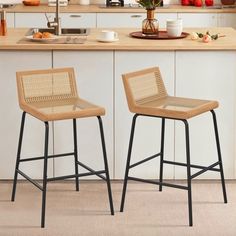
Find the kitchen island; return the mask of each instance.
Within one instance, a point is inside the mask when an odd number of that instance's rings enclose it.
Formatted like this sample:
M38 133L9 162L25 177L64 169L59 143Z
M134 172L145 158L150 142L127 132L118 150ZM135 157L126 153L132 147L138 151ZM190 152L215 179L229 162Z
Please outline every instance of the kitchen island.
M128 144L130 126L132 114L129 113L121 79L121 74L153 66L159 66L169 94L178 96L219 100L220 107L217 111L225 173L226 178L235 178L235 143L236 99L235 95L236 87L236 31L230 28L210 28L206 29L186 29L187 33L194 31L205 33L208 29L211 34L219 33L226 36L210 43L204 43L200 41L193 41L189 38L178 40L142 40L129 37L129 33L138 29L117 29L120 41L112 43L101 43L96 40L99 34L100 29L92 29L84 44L43 44L22 40L28 29L9 29L7 37L0 37L0 68L1 74L0 78L1 106L2 113L0 127L1 132L0 157L0 178L12 179L20 122L21 112L18 106L16 88L15 71L64 67L74 67L76 72L79 91L81 96L105 107L107 112L104 120L110 170L112 178L123 178ZM190 124L192 156L192 163L206 165L215 161L217 156L213 133L213 128L210 114L206 114L201 117L191 119ZM81 161L97 169L101 168L99 159L101 154L100 145L95 140L99 140L99 132L93 132L98 128L95 120L85 120L81 119L78 123L78 132L79 150ZM156 119L148 119L142 118L138 122L142 123L137 130L133 159L134 162L158 152L160 137L160 121ZM184 133L182 123L168 121L166 136L166 160L185 162L184 139ZM42 154L44 129L43 124L31 117L27 117L25 140L25 146L22 154L26 156ZM65 121L58 121L51 126L50 147L50 153L66 152L72 149L71 122ZM49 175L57 176L63 174L73 173L74 169L70 159L67 158L50 162ZM148 172L138 168L132 172L140 177L154 178L158 177L158 163L154 161L147 164ZM164 174L165 178L185 178L186 174L185 168L167 166ZM41 166L34 163L34 167L25 165L22 169L34 178L41 178ZM210 172L202 176L202 178L219 178L218 173Z

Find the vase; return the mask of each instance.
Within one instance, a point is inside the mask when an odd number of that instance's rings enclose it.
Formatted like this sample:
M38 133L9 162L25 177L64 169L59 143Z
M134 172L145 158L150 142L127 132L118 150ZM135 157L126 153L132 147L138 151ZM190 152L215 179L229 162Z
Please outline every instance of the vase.
M147 18L143 20L142 25L142 33L145 34L150 35L154 34L158 34L159 27L159 23L157 19L154 18L154 15L155 9L147 9Z

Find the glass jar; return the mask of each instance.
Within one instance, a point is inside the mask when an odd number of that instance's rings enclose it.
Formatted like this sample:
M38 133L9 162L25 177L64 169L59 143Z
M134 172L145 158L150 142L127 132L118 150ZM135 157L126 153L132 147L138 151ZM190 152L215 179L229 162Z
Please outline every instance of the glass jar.
M155 9L147 9L147 18L143 20L142 25L142 33L145 34L151 35L152 34L158 34L159 27L159 23L157 19L154 18L154 15Z

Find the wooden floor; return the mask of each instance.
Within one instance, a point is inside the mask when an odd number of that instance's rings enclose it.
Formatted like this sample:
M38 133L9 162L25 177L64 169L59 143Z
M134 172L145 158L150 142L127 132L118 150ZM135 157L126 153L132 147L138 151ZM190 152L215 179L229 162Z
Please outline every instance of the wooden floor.
M163 193L158 191L157 186L130 182L128 189L124 214L118 211L120 203L122 184L121 182L113 182L112 186L114 201L116 212L115 216L110 216L106 186L103 182L95 181L91 182L87 181L81 182L80 192L74 191L74 182L49 183L48 187L46 217L46 229L40 229L41 203L41 195L40 191L30 184L25 182L19 183L17 189L16 200L13 204L10 200L12 182L7 182L0 182L0 236L33 236L37 235L50 236L124 236L170 236L174 235L189 236L193 235L202 236L236 236L236 181L227 181L228 204L224 204L220 183L217 181L198 181L193 183L192 191L193 195L193 211L194 227L188 227L187 192L184 190L169 188L163 188Z

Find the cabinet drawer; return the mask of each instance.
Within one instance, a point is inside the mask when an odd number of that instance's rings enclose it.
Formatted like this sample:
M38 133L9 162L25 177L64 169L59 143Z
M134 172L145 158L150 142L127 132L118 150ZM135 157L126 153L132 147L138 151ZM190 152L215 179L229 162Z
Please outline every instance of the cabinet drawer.
M236 29L236 14L234 13L219 13L218 16L218 26L221 27L234 27L232 28Z
M217 14L215 13L178 13L178 17L183 19L183 26L184 28L189 27L217 27Z
M96 27L96 13L62 13L60 14L62 27L70 28L81 27Z
M122 27L133 28L131 27L137 28L141 28L142 24L142 22L146 17L146 13L98 13L97 16L97 26L98 28L107 27ZM165 23L167 18L176 19L178 14L174 13L157 13L156 16L157 19L161 28L165 27L166 23Z
M43 28L47 27L47 21L46 17L44 13L15 13L15 27L39 27ZM49 13L47 14L50 20L53 20L55 14L51 13Z
M60 14L61 20L61 27L69 28L82 27L96 27L96 14L94 13L62 13ZM16 13L15 20L16 18L16 27L47 27L47 20L44 13ZM47 15L50 21L54 21L55 14L53 13L47 13Z

